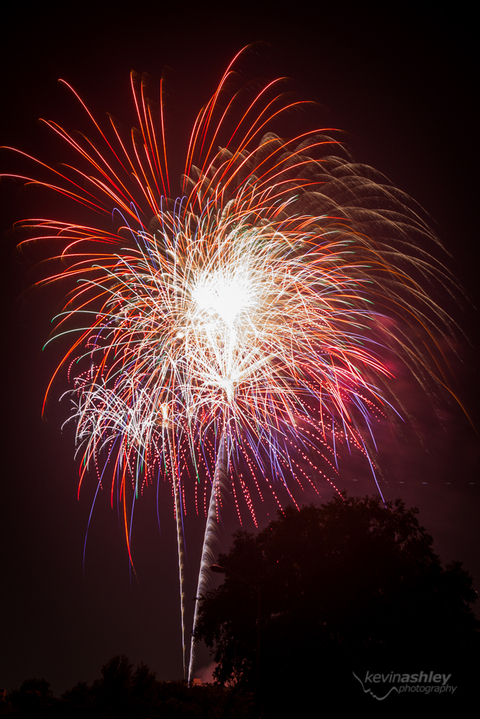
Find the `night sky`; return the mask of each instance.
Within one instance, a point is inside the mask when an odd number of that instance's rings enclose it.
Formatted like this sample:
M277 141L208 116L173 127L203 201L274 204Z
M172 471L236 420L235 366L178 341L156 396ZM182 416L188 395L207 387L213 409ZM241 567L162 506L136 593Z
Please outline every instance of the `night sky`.
M64 147L37 119L45 116L75 129L78 107L57 79L66 79L79 93L102 123L108 111L128 126L136 122L128 78L131 68L158 80L168 65L167 104L171 104L170 155L183 160L189 129L200 106L207 101L232 56L247 43L265 41L258 53L257 76L288 75L300 97L318 102L320 123L347 131L357 157L380 170L424 207L449 254L448 266L459 279L457 303L447 298L447 307L464 332L455 341L457 357L451 356L452 386L478 430L480 426L479 403L478 258L478 47L472 8L443 15L400 10L360 11L303 8L288 16L277 4L255 3L226 11L224 4L204 3L194 11L138 1L125 10L105 2L53 10L52 4L4 11L2 32L2 103L0 144L17 147L51 164L63 160ZM55 213L55 198L20 190L20 185L4 179L0 185L2 242L3 344L3 440L1 484L1 594L0 687L17 688L26 677L46 678L57 695L80 681L93 682L109 657L124 652L134 664L144 661L163 680L182 678L175 529L169 488L162 487L161 532L157 526L154 490L139 502L133 544L139 583L131 577L120 523L105 491L95 509L83 564L83 547L94 482L77 500L78 467L73 457L73 432L59 430L68 413L67 406L52 401L42 421L42 399L58 355L54 349L41 351L62 298L57 293L21 294L36 276L28 259L13 252L17 239L9 230L13 222L39 212ZM445 563L458 558L472 573L480 591L478 512L480 508L479 439L464 413L447 395L437 409L407 385L414 422L401 436L381 436L383 488L387 499L402 497L409 506L419 506L421 523L435 537L435 548ZM187 587L187 611L192 612L203 520L192 516L188 517L187 550L191 586ZM371 476L351 470L337 481L339 487L359 496L375 491ZM227 508L222 530L225 549L237 524ZM1 152L0 172L15 170L15 160ZM262 511L263 523L276 514L269 504ZM326 487L320 499L328 500L332 494Z

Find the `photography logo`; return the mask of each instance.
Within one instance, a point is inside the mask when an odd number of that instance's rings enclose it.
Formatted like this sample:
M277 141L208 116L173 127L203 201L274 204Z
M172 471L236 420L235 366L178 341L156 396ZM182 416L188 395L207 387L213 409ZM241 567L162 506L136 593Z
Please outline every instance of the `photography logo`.
M352 671L353 675L361 685L365 694L369 694L378 701L383 701L394 692L398 694L454 694L457 688L448 683L452 675L433 671L427 672L422 671L414 673L375 673L367 670L363 679Z

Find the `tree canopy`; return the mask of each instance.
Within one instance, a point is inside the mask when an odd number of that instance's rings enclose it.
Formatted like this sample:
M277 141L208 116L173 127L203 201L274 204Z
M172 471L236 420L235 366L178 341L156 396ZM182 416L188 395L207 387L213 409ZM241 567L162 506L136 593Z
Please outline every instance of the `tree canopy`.
M238 530L228 554L219 555L218 562L225 575L224 583L203 599L197 634L211 649L217 665L215 678L222 683L233 682L246 689L269 690L270 696L285 697L286 686L306 685L310 682L331 686L339 679L338 666L348 668L350 676L355 669L380 667L385 671L398 670L446 662L451 671L452 659L460 656L465 659L478 649L478 624L471 607L476 598L470 575L456 562L444 567L432 548L433 540L419 524L416 509L407 509L400 499L384 507L379 498L337 497L320 507L288 508L257 535Z
M62 695L63 705L55 707L55 716L78 716L140 719L187 717L191 719L214 719L227 718L244 719L251 716L251 700L218 686L208 685L188 687L186 681L166 682L158 681L155 674L142 662L134 670L133 665L125 655L118 655L111 658L101 669L101 677L90 686L80 681L76 686Z

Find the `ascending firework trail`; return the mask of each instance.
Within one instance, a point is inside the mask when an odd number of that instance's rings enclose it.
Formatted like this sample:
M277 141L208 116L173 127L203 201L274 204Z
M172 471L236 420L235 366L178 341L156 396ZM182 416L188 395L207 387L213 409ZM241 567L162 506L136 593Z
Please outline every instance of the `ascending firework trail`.
M214 563L216 542L217 501L220 497L222 489L227 485L228 452L226 442L226 433L221 434L210 498L201 558L195 604L193 626L194 630L192 634L188 677L190 685L193 676L195 653L195 629L197 625L198 603L208 588L210 566Z

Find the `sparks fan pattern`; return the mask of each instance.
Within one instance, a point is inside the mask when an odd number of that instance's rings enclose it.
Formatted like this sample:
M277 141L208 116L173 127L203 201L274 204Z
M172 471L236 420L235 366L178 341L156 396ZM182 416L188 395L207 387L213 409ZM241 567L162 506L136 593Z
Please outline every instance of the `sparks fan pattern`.
M58 369L67 368L72 384L71 397L82 484L86 471L96 467L99 483L110 479L122 502L128 551L134 502L141 485L161 475L171 480L175 502L182 580L183 535L180 516L190 494L204 512L211 488L203 564L205 569L222 480L230 483L239 514L247 507L255 521L255 505L267 490L277 497L280 487L293 502L302 489L332 475L339 451L356 449L370 461L374 419L396 405L388 357L404 360L421 382L430 374L411 328L429 334L442 315L422 287L442 270L418 246L434 239L412 202L372 169L354 164L327 130L310 132L285 141L268 131L270 125L292 109L277 89L282 81L265 84L254 95L249 88L231 92L234 59L214 95L196 120L188 149L181 197L171 200L162 105L157 119L143 83L131 77L140 130L132 131L130 150L112 119L110 141L82 103L97 132L98 143L70 134L52 122L47 123L82 157L78 167L56 171L56 182L25 179L45 185L96 211L113 216L112 230L34 219L35 239L56 237L62 244L62 270L45 281L75 280L54 336L77 331L76 339Z

